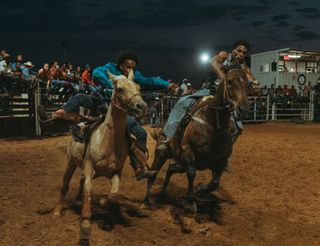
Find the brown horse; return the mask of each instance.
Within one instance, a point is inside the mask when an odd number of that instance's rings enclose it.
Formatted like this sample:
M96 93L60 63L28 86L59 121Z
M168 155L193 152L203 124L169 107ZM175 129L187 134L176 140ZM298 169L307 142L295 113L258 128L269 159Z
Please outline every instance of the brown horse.
M133 82L133 72L131 71L128 78L124 76L116 76L109 74L114 84L114 88L111 103L104 121L94 130L87 145L71 140L68 149L68 164L63 179L63 184L60 199L54 211L54 215L60 215L62 210L65 206L64 198L68 191L70 179L78 166L82 172L80 184L79 196L82 197L82 218L84 219L82 225L86 225L84 235L88 232L90 227L91 205L92 179L97 177L104 176L111 180L112 186L110 193L117 193L119 188L121 174L128 152L128 147L126 133L126 120L127 114L133 115L137 118L141 118L147 110L147 105L142 99L139 85Z
M214 190L219 186L220 178L227 164L229 158L232 152L232 120L231 115L233 111L239 117L243 117L249 109L246 92L247 90L248 79L243 71L239 69L232 69L226 74L227 80L219 85L216 93L214 97L210 96L198 101L189 114L189 121L184 129L179 129L171 141L170 144L171 153L156 148L154 161L151 169L156 170L160 170L166 160L170 158L174 159L175 163L169 166L160 194L161 198L165 193L171 176L175 173L181 173L186 172L188 180L188 190L187 199L189 203L195 205L193 197L193 182L196 174L196 170L202 170L209 169L212 173L212 179L208 185L203 185L200 190L203 194L208 193ZM150 200L151 188L157 176L149 178L147 188L145 199L145 204L150 205ZM162 139L158 137L158 146Z

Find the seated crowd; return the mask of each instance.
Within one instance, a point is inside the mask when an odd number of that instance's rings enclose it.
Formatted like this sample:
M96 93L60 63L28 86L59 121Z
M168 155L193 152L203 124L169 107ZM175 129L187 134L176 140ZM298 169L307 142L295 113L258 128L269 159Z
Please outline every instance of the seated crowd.
M0 94L5 95L17 95L20 93L30 93L35 89L38 83L45 91L45 96L49 99L53 95L59 95L59 98L63 98L66 99L73 94L80 92L91 94L96 93L104 89L99 83L92 78L92 71L90 65L86 64L83 68L79 65L75 66L70 62L61 64L61 66L57 60L50 64L45 62L43 65L37 72L33 71L34 66L31 61L25 62L23 56L19 53L14 61L6 50L1 50L0 57ZM171 96L182 96L191 94L195 92L195 90L187 79L184 79L180 86L178 82L167 80L172 83L175 83L177 88L171 92Z
M0 94L19 94L24 92L28 93L33 91L37 86L38 81L36 73L31 70L34 66L31 61L24 62L23 56L20 54L17 55L15 60L13 62L9 53L5 50L1 50L0 55Z
M310 81L303 86L300 85L297 89L293 84L289 88L288 85L279 86L275 88L273 84L272 83L269 89L266 85L262 87L258 86L254 88L250 86L248 94L250 96L268 96L272 97L276 96L297 97L310 97L310 93L312 92L313 88Z

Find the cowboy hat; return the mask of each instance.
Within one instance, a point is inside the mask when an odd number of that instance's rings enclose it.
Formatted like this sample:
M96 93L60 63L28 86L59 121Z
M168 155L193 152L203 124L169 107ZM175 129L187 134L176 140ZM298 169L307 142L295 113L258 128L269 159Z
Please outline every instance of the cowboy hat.
M33 62L27 61L28 62L24 63L24 66L34 67L35 66L31 63Z

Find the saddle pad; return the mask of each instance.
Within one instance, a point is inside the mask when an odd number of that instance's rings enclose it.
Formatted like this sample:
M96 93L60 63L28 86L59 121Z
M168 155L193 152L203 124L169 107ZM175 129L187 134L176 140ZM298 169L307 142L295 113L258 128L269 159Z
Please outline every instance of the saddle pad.
M105 115L100 115L102 116L98 117L96 121L92 123L90 123L83 127L83 129L78 126L79 125L71 125L69 126L70 132L74 140L74 141L82 143L88 142L94 130L104 121L105 117Z

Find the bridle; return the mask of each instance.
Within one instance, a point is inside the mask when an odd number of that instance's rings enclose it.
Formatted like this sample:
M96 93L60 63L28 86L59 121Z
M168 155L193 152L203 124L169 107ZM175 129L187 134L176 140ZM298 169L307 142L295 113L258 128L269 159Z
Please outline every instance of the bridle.
M226 79L224 82L223 89L224 90L223 97L223 104L222 108L227 109L231 112L234 111L234 105L231 100L230 93L230 80ZM238 68L234 68L227 71L227 75L232 72L235 71L239 71L243 72L243 70Z
M207 122L199 117L195 116L205 107L199 107L193 115L189 113L190 119L197 122L201 125L205 127L210 131L213 132L214 130L221 129L219 118L219 111L223 111L232 112L234 111L234 105L231 100L230 93L230 80L226 79L223 83L223 105L221 106L212 106L214 105L207 106L211 109L215 109L216 119L216 128L215 128ZM227 76L230 72L237 71L244 71L241 69L235 68L227 71Z
M126 113L128 113L130 110L131 101L132 101L134 97L138 96L142 96L141 95L140 93L135 93L130 97L128 102L124 104L123 104L121 99L121 95L115 90L116 96L115 94L115 98L111 100L111 103L115 106L122 111Z

